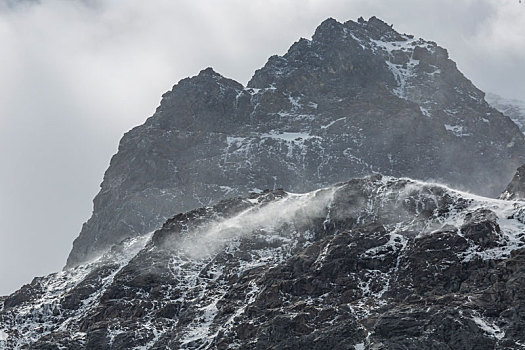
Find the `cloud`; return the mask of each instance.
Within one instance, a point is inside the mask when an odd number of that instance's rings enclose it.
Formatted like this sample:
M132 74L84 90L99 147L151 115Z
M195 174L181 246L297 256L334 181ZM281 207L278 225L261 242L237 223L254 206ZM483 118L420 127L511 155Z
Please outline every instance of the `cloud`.
M0 179L0 274L3 278L0 294L10 292L34 276L58 269L63 265L72 241L91 212L91 200L96 193L104 172L123 132L142 122L154 112L162 94L181 78L196 74L203 68L211 66L224 75L246 84L256 68L260 68L271 54L283 54L298 37L310 37L319 23L329 16L342 21L375 15L393 24L396 29L430 39L447 48L465 74L482 88L512 97L525 99L525 87L517 78L524 75L525 49L521 40L525 27L525 6L517 1L475 0L392 1L336 0L222 0L180 1L164 0L60 0L22 1L0 0L0 40L2 47L0 58Z

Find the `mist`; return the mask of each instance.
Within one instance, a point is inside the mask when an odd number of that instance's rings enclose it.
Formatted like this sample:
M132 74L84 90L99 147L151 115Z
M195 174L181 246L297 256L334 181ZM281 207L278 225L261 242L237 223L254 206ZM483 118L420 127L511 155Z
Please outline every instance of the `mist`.
M314 232L305 231L305 227L310 227L312 222L320 218L327 218L328 210L337 187L332 187L303 194L297 194L289 193L283 198L266 203L261 203L250 207L231 217L209 221L184 233L181 239L170 238L164 243L165 247L175 250L193 259L204 259L212 256L229 244L243 238L249 238L260 234L264 236L265 240L290 241L292 234L311 234L313 239Z
M397 30L432 40L447 48L461 70L481 89L512 98L525 99L525 87L519 78L525 76L523 34L525 30L525 7L517 1L473 0L451 1L385 1L301 0L279 1L275 0L175 1L58 0L24 1L0 0L0 40L2 47L0 58L0 218L0 295L8 294L37 276L61 269L82 224L91 214L93 198L97 192L104 173L123 133L153 114L162 94L180 79L197 74L201 69L210 66L225 76L245 84L256 69L262 66L270 55L285 53L290 45L300 37L310 37L319 23L329 16L341 21L374 15L392 24Z

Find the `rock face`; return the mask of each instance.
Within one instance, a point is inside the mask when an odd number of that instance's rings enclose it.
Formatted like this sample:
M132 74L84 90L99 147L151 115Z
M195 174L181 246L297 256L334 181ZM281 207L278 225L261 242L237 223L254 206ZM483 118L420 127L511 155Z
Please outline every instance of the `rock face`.
M252 191L281 188L294 192L303 192L373 173L437 180L484 195L498 196L518 166L525 163L525 137L513 122L485 102L484 94L459 72L446 50L433 43L397 32L379 19L373 17L366 21L340 23L332 19L325 20L317 29L311 40L302 39L292 45L284 56L272 56L263 68L257 70L246 87L207 68L197 76L182 80L165 94L155 114L142 125L126 133L104 177L100 192L94 200L93 214L74 243L66 266L72 267L95 257L123 239L151 232L176 213L211 204L225 197L243 196Z
M525 165L518 168L512 180L501 195L500 198L503 199L513 200L516 199L525 199Z
M433 184L376 175L299 195L277 190L219 202L216 206L197 209L171 218L155 233L125 240L97 260L38 279L2 300L0 310L0 347L12 349L24 346L35 349L348 349L522 349L525 340L525 202L488 199Z
M505 115L511 118L519 127L521 131L525 133L525 102L520 100L514 99L507 99L492 93L486 93L486 101L493 107Z

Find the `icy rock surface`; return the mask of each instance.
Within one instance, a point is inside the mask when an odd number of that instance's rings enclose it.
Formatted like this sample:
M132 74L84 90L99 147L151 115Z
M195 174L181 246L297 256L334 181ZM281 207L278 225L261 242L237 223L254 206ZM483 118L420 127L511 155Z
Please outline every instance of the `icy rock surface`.
M303 194L295 194L277 190L222 201L211 207L205 207L177 215L152 234L125 240L94 261L35 280L0 302L0 348L68 349L521 349L525 344L525 202L484 198L432 183L376 175Z
M194 77L182 80L164 95L156 113L144 123L125 134L105 174L100 191L94 200L93 214L74 243L67 265L73 267L96 256L124 238L137 236L158 229L166 219L180 212L212 204L225 197L243 196L252 191L280 188L293 192L305 192L342 181L375 173L439 181L483 195L498 196L511 179L516 168L525 162L525 137L512 121L487 104L483 93L458 71L445 50L434 43L400 33L374 16L367 21L340 23L332 19L325 20L317 29L311 40L301 39L292 45L285 55L271 57L246 86L222 76L209 67Z

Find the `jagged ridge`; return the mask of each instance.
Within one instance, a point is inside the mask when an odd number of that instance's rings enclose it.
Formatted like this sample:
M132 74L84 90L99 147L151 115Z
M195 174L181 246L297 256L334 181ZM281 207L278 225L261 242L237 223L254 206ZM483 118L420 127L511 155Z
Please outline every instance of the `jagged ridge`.
M304 194L292 194L279 190L229 200L173 217L152 235L126 240L98 260L35 280L4 300L0 313L0 344L13 349L25 343L32 348L60 347L66 349L93 348L102 349L141 348L156 349L238 349L282 348L339 349L415 348L420 349L519 349L525 344L523 311L525 290L525 202L489 199L453 190L440 185L377 175Z
M517 166L525 163L525 141L517 126L485 102L483 93L459 72L445 50L434 43L396 32L392 27L373 17L366 21L340 23L330 18L318 27L311 40L302 39L292 45L285 56L272 56L265 66L256 72L246 87L209 69L204 70L196 77L184 79L165 94L155 114L142 125L125 134L105 176L99 193L94 200L94 212L75 241L66 266L72 267L96 256L124 238L137 236L154 230L175 213L211 204L224 197L244 195L249 192L282 187L293 192L305 192L351 178L379 172L389 175L438 180L485 195L497 196L508 182Z

